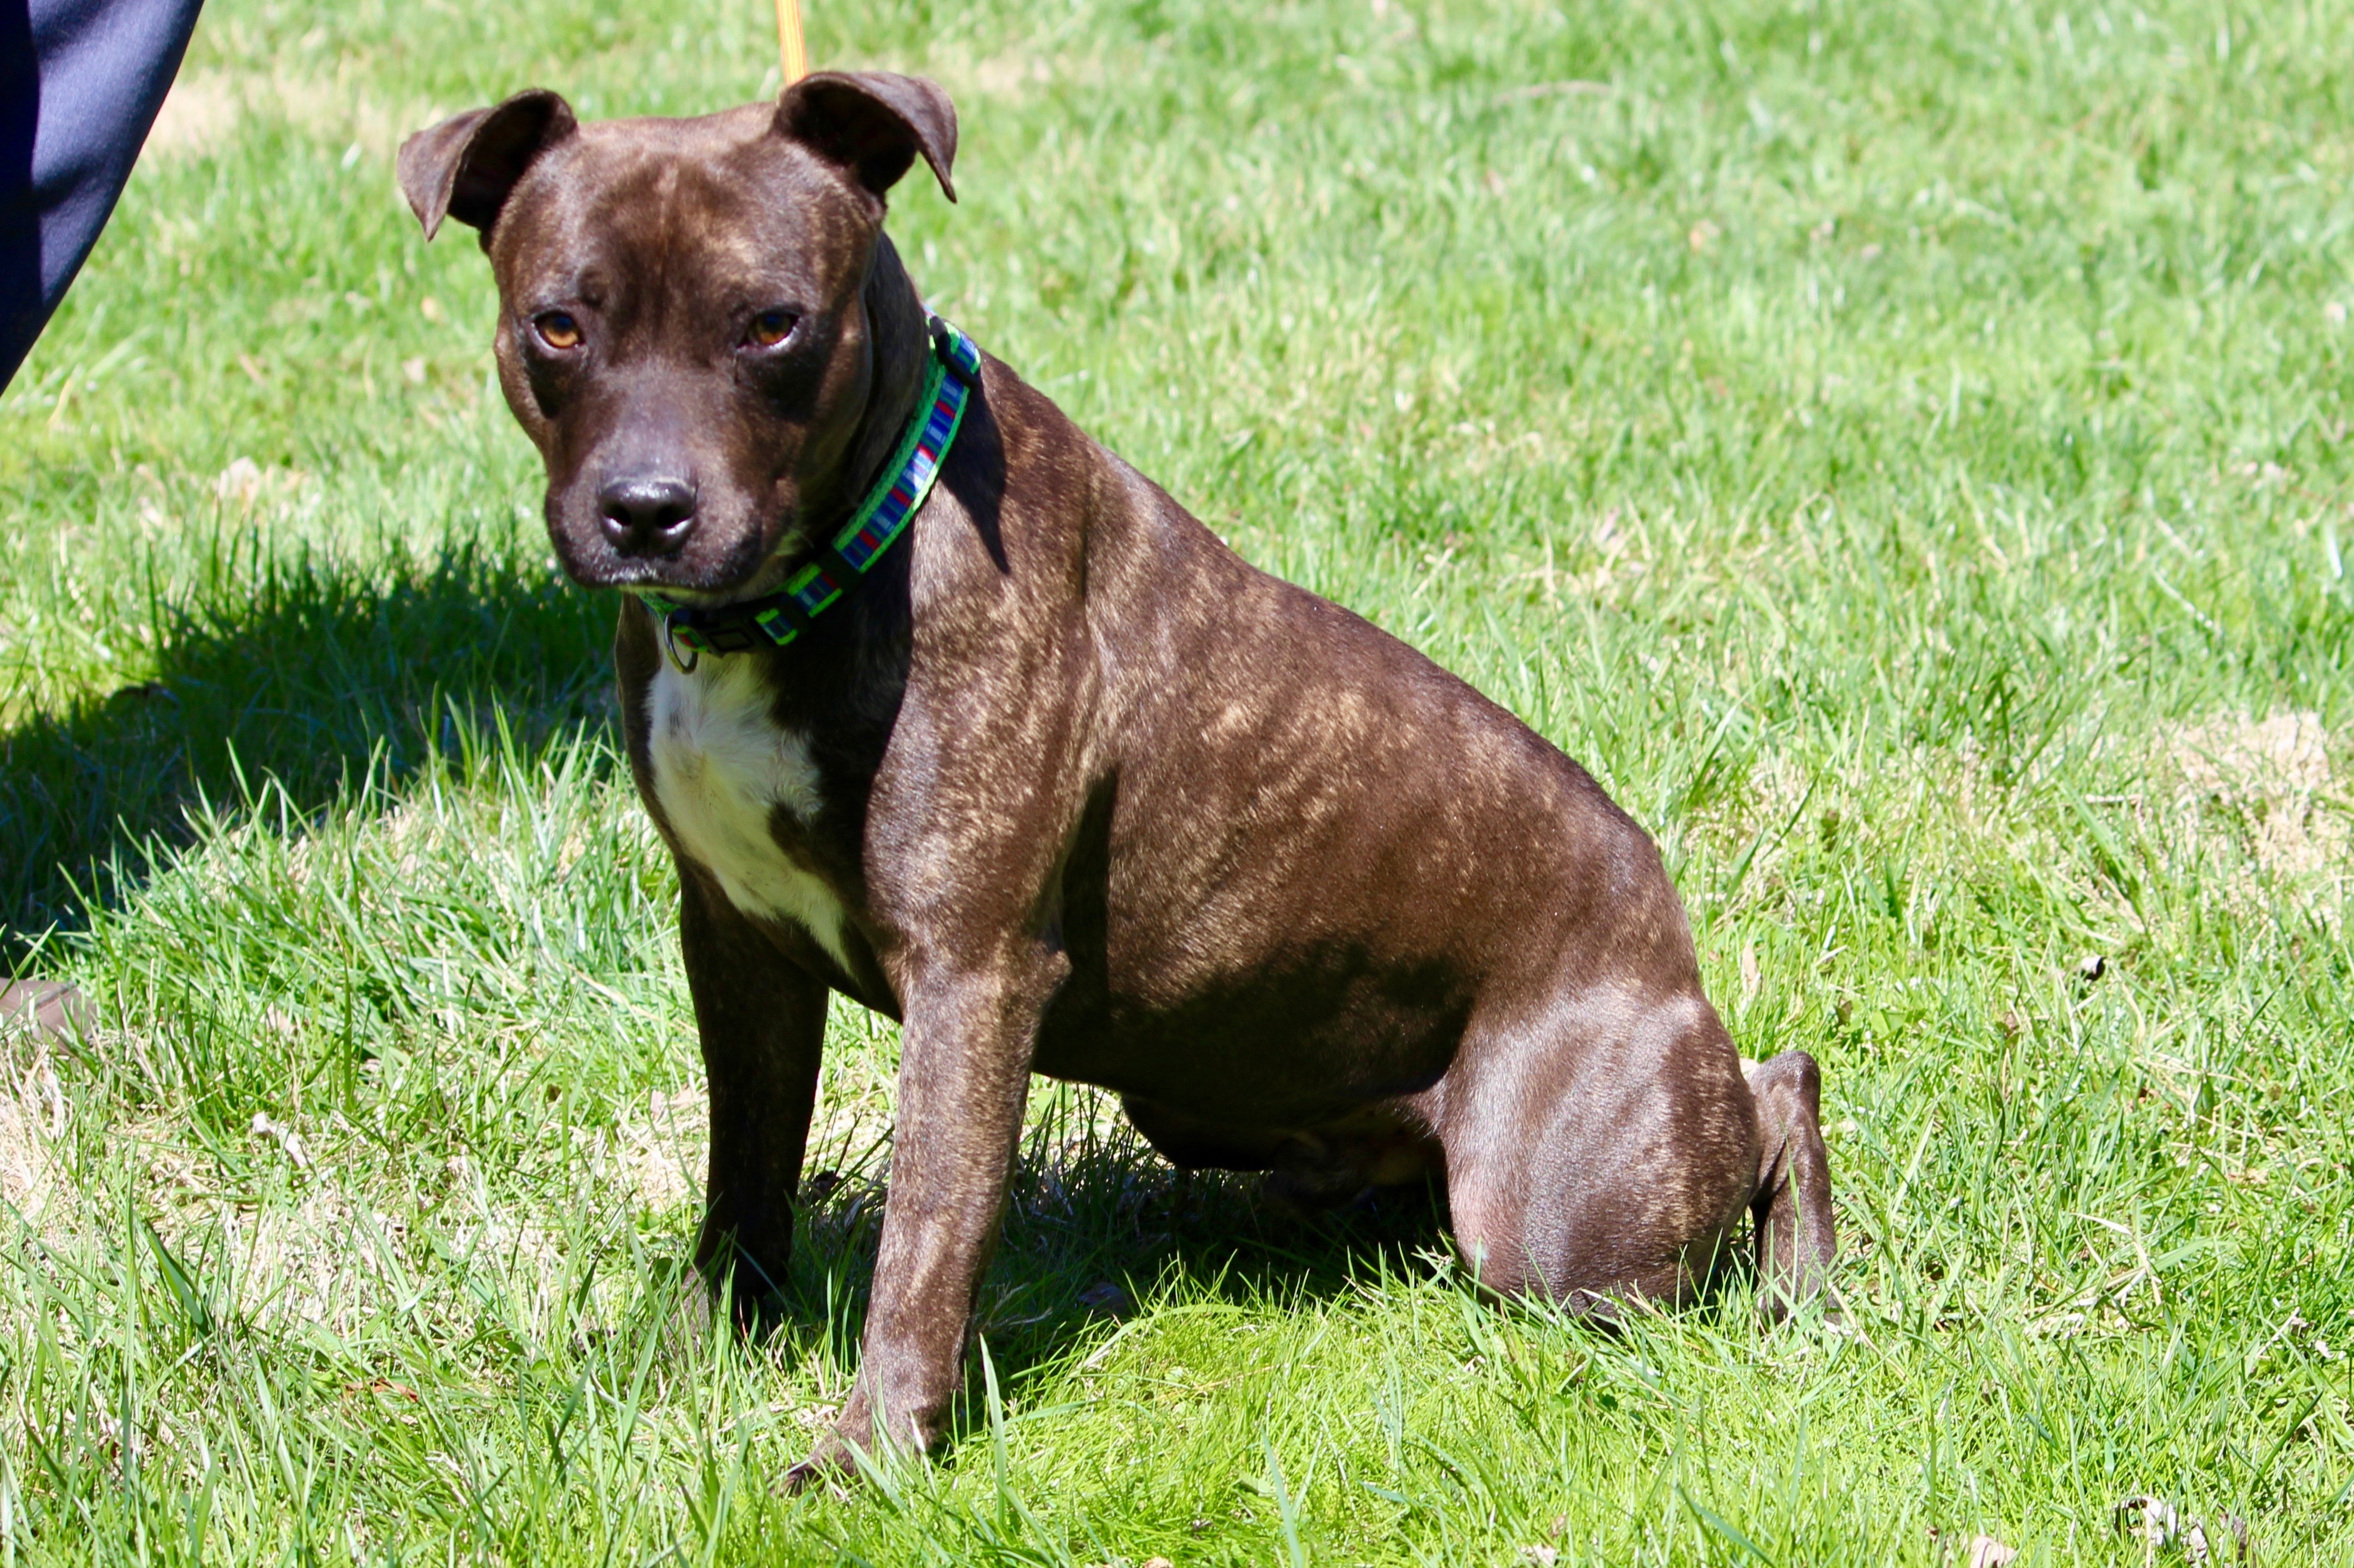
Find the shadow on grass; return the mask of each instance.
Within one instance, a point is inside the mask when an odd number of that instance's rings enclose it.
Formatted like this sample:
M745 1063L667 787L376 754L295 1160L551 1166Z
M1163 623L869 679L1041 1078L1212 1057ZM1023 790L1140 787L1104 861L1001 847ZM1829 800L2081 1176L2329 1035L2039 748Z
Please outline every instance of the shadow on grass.
M38 716L0 734L0 974L25 966L49 928L76 928L146 874L155 851L186 841L185 809L197 800L233 800L265 776L278 778L300 810L318 810L372 763L398 778L472 719L501 715L527 747L610 711L611 598L583 593L509 550L459 544L435 559L366 568L261 558L246 574L252 586L198 585L191 605L156 607L157 676L55 716Z
M1327 1212L1299 1213L1264 1196L1257 1174L1177 1171L1125 1127L1049 1144L1034 1139L1016 1166L1002 1238L981 1290L975 1322L1001 1381L1010 1383L1099 1340L1107 1328L1160 1296L1260 1308L1333 1298L1384 1279L1427 1276L1449 1251L1444 1199L1435 1184L1394 1190ZM820 1348L844 1377L856 1367L883 1211L884 1186L868 1174L819 1170L806 1180L799 1235L776 1320L766 1336L770 1352L790 1361ZM954 1422L952 1436L967 1433L978 1406Z
M1100 1348L1118 1324L1160 1301L1274 1314L1448 1275L1471 1297L1495 1306L1458 1266L1443 1189L1435 1182L1382 1192L1336 1209L1302 1214L1263 1195L1257 1174L1177 1171L1125 1125L1063 1139L1050 1121L1044 1137L1033 1136L1016 1164L1002 1242L981 1287L974 1322L1002 1387L1009 1391ZM886 1188L873 1166L848 1174L819 1169L805 1181L799 1236L776 1319L764 1336L768 1353L790 1363L819 1352L840 1388L857 1369ZM1667 1311L1723 1323L1751 1323L1755 1241L1745 1229L1735 1234L1695 1300ZM949 1424L951 1449L987 1425L979 1357L968 1357L964 1394ZM1560 1315L1551 1320L1607 1336L1619 1331L1610 1316Z

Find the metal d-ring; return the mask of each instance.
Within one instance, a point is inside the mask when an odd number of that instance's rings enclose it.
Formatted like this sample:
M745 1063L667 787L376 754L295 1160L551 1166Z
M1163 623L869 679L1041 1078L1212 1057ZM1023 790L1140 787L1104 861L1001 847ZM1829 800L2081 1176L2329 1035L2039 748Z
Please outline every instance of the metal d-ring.
M681 674L692 674L699 662L700 652L690 645L682 656L679 631L688 612L684 608L671 612L663 619L663 639L666 654Z

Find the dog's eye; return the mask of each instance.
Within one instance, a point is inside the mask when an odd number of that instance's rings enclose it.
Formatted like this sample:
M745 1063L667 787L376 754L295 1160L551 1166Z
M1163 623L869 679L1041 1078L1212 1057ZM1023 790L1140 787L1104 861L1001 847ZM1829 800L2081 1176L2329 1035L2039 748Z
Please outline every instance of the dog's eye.
M790 336L797 321L794 313L782 310L769 310L753 318L748 336L750 343L763 348L774 347Z
M572 349L579 345L584 335L577 320L567 313L560 311L546 313L535 318L533 324L537 335L550 348L560 351Z

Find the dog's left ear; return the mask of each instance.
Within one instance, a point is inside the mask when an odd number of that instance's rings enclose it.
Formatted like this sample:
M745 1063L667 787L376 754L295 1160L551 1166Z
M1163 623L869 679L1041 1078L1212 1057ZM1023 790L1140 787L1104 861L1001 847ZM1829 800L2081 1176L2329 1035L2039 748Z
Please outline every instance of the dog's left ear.
M776 117L776 130L851 173L879 201L921 154L950 202L956 200L950 172L957 143L957 120L953 104L943 89L929 79L890 73L822 71L801 79L781 96Z

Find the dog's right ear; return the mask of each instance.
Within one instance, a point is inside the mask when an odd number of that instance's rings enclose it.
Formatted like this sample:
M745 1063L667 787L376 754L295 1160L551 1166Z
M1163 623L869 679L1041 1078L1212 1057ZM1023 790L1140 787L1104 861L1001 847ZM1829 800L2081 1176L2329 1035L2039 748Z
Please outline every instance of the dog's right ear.
M398 181L430 241L447 216L479 229L486 249L492 228L514 185L539 154L576 133L578 122L567 103L553 91L531 89L493 107L467 111L410 136L401 145L397 159Z

